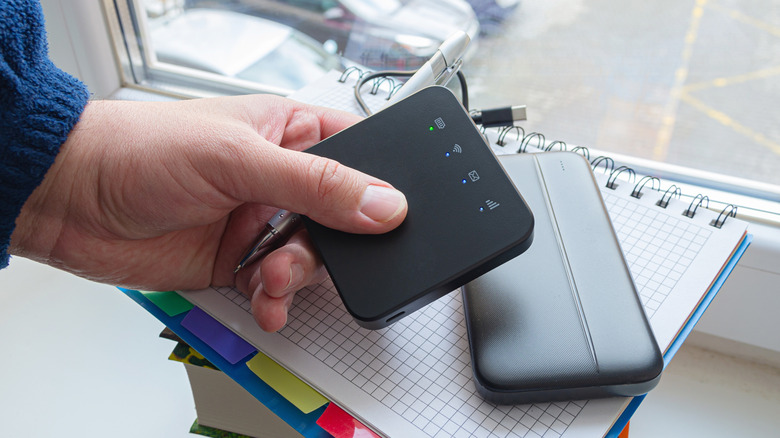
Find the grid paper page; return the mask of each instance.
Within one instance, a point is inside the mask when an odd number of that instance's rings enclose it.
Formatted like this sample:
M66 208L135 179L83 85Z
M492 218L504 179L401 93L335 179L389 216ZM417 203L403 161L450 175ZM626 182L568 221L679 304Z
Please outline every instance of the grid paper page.
M354 96L354 88L360 76L361 71L355 70L342 76L341 72L333 70L324 75L318 80L293 94L289 98L314 105L324 106L361 115L366 115L358 104ZM368 81L361 89L361 95L365 103L372 111L376 111L387 105L390 92L396 83L389 78L379 83Z
M664 193L647 189L640 200L631 196L635 183L619 179L617 189L606 188L608 176L597 172L596 177L616 233L656 339L662 352L666 351L701 300L746 232L746 223L729 217L721 229L709 225L718 214L699 206L694 217L690 218L683 215L691 203L675 199L670 200L666 209L655 205Z
M358 326L347 313L330 281L303 289L296 295L286 326L278 333L261 335L259 340L245 330L241 334L272 358L275 347L295 349L298 354L292 362L280 362L368 425L388 436L473 437L549 437L602 435L629 399L609 399L585 401L571 401L510 406L497 406L482 400L473 385L468 344L460 292L453 292L385 329L373 331ZM248 300L232 288L214 288L199 292L200 297L184 294L195 303L214 310L214 297L218 296L251 319ZM301 360L307 361L308 368L319 368L335 375L319 375L325 382L318 383L311 370L299 371ZM587 410L600 417L596 425L585 422L577 428L576 418ZM224 308L212 314L229 325L237 320L235 315L226 315ZM200 300L208 294L209 300Z
M460 292L453 292L383 330L371 331L358 326L344 308L336 292L329 280L319 285L307 288L298 293L291 308L287 325L278 333L265 335L277 338L274 343L299 352L294 362L280 360L267 348L269 343L249 337L250 341L370 426L390 436L412 433L416 436L552 437L604 435L628 400L622 398L509 406L497 406L484 401L477 393L472 380L468 342ZM714 232L703 217L696 221L645 205L616 191L602 188L604 198L651 324L685 274L696 268L694 258L705 246ZM211 289L211 296L216 291L251 320L248 300L232 288ZM329 389L319 385L311 370L299 370L301 360L307 361L309 367L326 369L338 376ZM214 316L228 323L233 317L219 318L219 312ZM343 395L346 384L353 392ZM680 315L679 327L688 316ZM325 380L333 380L333 376L320 376ZM236 330L246 336L246 330Z
M303 348L384 405L431 436L455 436L470 433L487 436L499 425L514 432L514 436L526 436L530 430L543 437L550 430L561 435L582 407L582 403L570 402L532 406L522 406L501 410L485 402L475 393L471 379L470 357L460 294L454 293L430 305L426 311L378 332L360 329L343 309L337 293L328 285L301 296L299 310L292 312L290 324L279 333Z
M470 437L588 437L604 435L629 402L629 398L617 398L507 406L497 406L484 401L477 393L472 380L468 342L460 292L453 292L385 329L373 331L359 327L347 313L328 279L322 284L299 291L290 310L287 325L278 333L264 333L254 322L247 299L235 290L222 287L182 294L370 427L388 436ZM664 352L707 289L700 278L714 279L721 266L713 266L712 260L725 261L746 228L734 220L720 231L709 230L704 213L692 221L682 222L669 209L660 212L648 195L639 200L629 197L630 184L621 184L615 192L604 188L601 180L602 193L659 345ZM352 95L355 78L344 84L337 82L339 73L332 73L291 97L306 102L360 113ZM377 96L368 95L366 101L373 109L383 106L381 89ZM728 234L729 238L711 239L714 234ZM510 146L496 153L518 148Z
M651 319L671 292L674 285L690 267L692 262L712 233L711 230L692 224L682 216L676 217L629 201L604 189L602 196L609 209L612 222L620 241L625 243L625 257L631 267L632 276L639 293L647 316Z
M613 189L606 187L609 176L600 169L594 174L647 316L662 353L667 350L702 298L746 232L747 223L731 218L719 229L709 225L718 215L701 206L692 219L681 214L690 207L689 203L672 197L665 209L656 204L665 191L646 188L640 198L630 196L640 175L630 181L623 178L628 172L621 173ZM492 150L498 155L513 153L521 149L529 153L539 153L553 142L545 142L544 138L529 134L525 143L519 129L511 129L500 145L498 130L487 130L485 137Z

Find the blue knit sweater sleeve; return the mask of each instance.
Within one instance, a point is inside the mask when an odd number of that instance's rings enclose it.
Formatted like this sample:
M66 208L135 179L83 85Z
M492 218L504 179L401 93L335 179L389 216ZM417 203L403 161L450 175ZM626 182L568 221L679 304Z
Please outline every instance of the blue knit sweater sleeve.
M89 95L84 84L55 67L49 58L42 10L38 0L1 0L0 5L0 270L9 264L8 248L16 220L26 200L41 182L85 106Z

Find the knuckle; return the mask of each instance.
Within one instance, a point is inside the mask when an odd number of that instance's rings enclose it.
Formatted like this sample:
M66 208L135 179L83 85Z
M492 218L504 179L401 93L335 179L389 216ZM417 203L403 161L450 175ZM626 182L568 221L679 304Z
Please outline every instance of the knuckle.
M319 199L326 199L332 197L334 193L338 191L346 182L345 173L341 164L334 160L323 157L317 157L311 164L310 171L310 175L317 188L316 192Z

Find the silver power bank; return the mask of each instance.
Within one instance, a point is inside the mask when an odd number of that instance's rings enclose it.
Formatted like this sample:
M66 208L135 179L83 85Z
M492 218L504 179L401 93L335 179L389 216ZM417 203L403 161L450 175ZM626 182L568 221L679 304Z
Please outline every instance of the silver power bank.
M531 209L536 219L534 242L526 252L463 286L463 294L475 382L479 393L492 402L506 404L616 396L633 396L646 393L658 383L663 366L663 359L643 310L636 290L588 162L580 155L569 152L499 156L500 161Z

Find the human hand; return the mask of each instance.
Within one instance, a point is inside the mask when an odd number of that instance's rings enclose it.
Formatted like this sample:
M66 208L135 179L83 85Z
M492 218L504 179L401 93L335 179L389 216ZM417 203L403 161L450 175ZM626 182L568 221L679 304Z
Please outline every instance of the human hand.
M10 253L34 259L96 281L146 290L194 289L232 284L251 297L254 317L263 329L274 332L283 326L295 291L327 276L321 262L303 229L292 236L287 244L233 275L237 262L271 216L280 208L303 214L329 227L356 233L382 233L397 227L406 216L406 198L389 184L324 158L298 152L360 120L357 116L267 95L257 95L163 103L147 102L98 101L89 103L45 178L25 204L11 239Z

